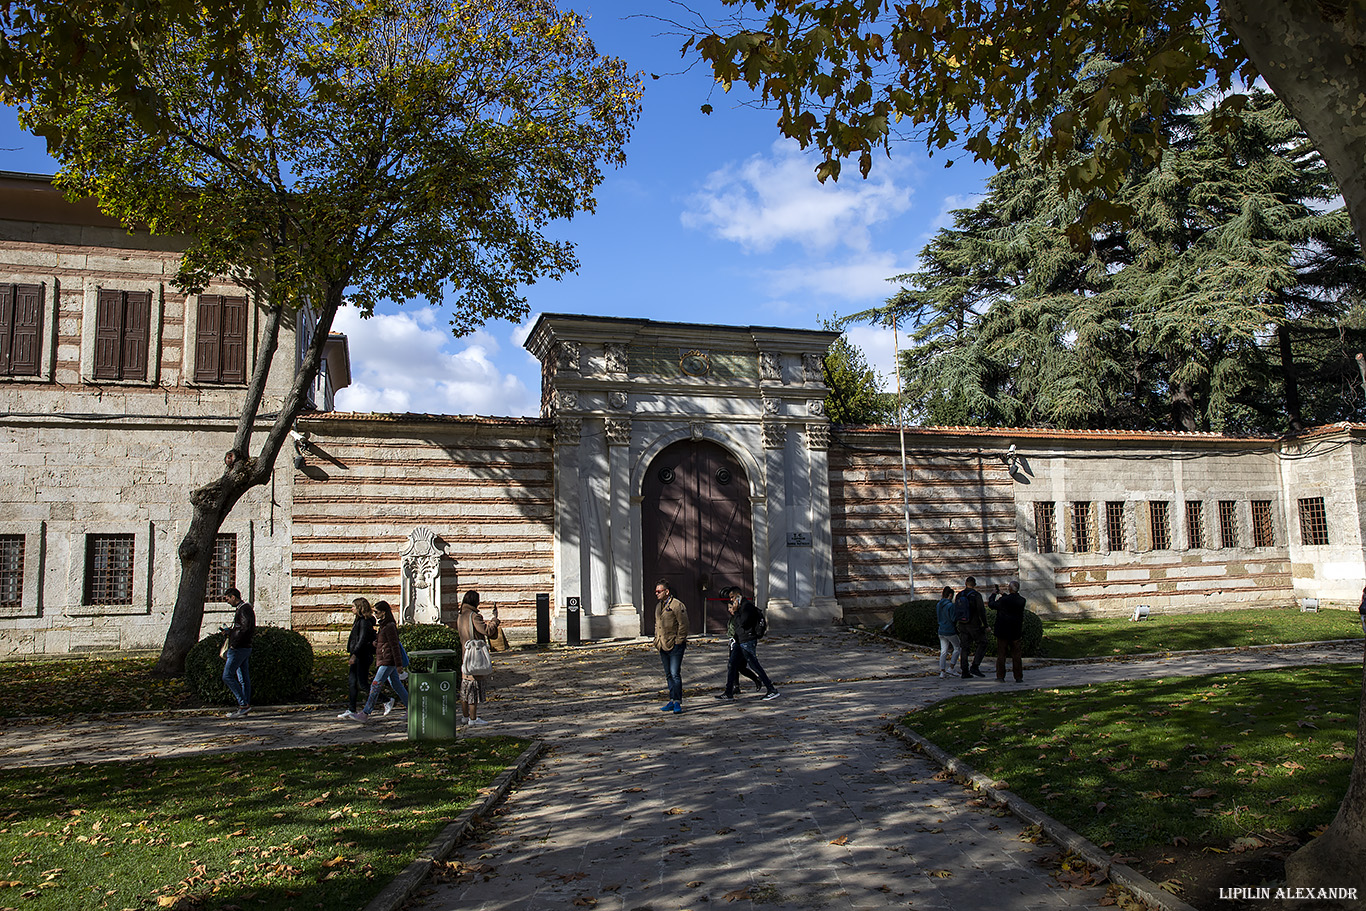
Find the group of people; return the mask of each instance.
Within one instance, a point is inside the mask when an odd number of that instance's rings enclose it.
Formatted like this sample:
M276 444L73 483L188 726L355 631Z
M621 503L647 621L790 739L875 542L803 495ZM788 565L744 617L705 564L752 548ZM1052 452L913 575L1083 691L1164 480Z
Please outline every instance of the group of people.
M955 595L953 587L945 586L936 607L940 646L939 671L941 679L949 676L950 669L961 663L961 676L964 680L986 676L979 668L985 655L987 626L986 605L997 611L994 632L998 642L995 675L997 682L1005 682L1007 655L1011 660L1011 669L1015 682L1023 682L1022 639L1026 600L1019 593L1019 582L1011 581L1003 594L1000 584L995 585L989 601L985 602L976 587L976 578L967 576L964 588Z
M399 638L396 621L390 603L380 600L372 605L366 598L358 597L352 602L353 622L347 643L349 705L338 719L364 723L369 720L386 685L395 694L381 705L383 714L388 716L397 703L407 707L409 697L404 681L407 677L408 655ZM232 625L221 630L226 638L222 679L239 706L226 717L244 718L251 711L251 686L249 663L256 624L253 606L242 599L239 589L229 588L224 593L223 598L235 611ZM487 621L479 611L480 597L477 591L469 590L463 595L456 627L463 647L472 640L497 638L500 627L496 605L493 609ZM461 724L480 725L488 723L478 717L478 707L486 701L486 676L463 674L460 687ZM368 690L363 707L358 710L360 692ZM371 678L370 667L375 660L379 665Z
M730 586L719 593L727 600L729 651L724 692L716 698L734 700L740 675L753 682L756 690L765 690L764 700L776 699L779 694L760 663L757 652L757 643L761 635L762 614L752 600L745 598L738 587ZM669 701L662 706L662 711L679 714L683 712L682 662L687 645L690 625L686 606L675 597L668 582L661 579L654 588L656 599L654 644L660 655L663 666Z

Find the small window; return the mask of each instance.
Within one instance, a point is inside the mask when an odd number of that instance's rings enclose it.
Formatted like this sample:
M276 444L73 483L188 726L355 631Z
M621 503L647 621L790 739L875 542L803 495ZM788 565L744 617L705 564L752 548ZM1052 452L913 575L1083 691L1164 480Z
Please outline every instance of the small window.
M1298 500L1301 538L1303 544L1315 546L1325 546L1329 544L1329 539L1324 500L1321 496L1312 498L1302 498Z
M40 376L41 366L44 296L42 285L12 284L0 284L0 376Z
M1095 550L1095 538L1092 527L1093 523L1092 502L1076 501L1071 504L1072 548L1073 552L1084 553Z
M1238 537L1237 506L1236 501L1219 501L1219 514L1220 546L1225 549L1238 548Z
M1153 550L1171 550L1171 543L1169 513L1169 503L1165 501L1149 501L1149 511L1151 546Z
M1253 546L1257 548L1269 548L1275 546L1274 527L1271 501L1263 500L1251 501Z
M146 291L125 291L100 289L97 298L94 343L93 378L97 380L146 380L151 316L151 293Z
M1126 541L1124 517L1124 501L1107 501L1106 506L1106 524L1109 550L1113 551L1124 550L1126 546Z
M204 294L198 297L195 350L194 381L199 382L242 383L246 381L246 354L247 298Z
M21 606L23 593L23 581L25 546L25 537L21 535L2 535L0 539L0 607L9 608L17 608Z
M228 588L236 588L236 567L237 539L235 534L218 534L215 539L213 555L206 586L206 602L221 602L223 594Z
M1052 553L1055 549L1055 520L1054 503L1041 501L1035 503L1035 521L1037 541L1037 552L1042 553Z
M1203 549L1205 545L1203 501L1186 501L1185 508L1187 549Z
M134 552L134 534L113 534L109 535L87 535L86 552L84 605L102 605L133 604Z

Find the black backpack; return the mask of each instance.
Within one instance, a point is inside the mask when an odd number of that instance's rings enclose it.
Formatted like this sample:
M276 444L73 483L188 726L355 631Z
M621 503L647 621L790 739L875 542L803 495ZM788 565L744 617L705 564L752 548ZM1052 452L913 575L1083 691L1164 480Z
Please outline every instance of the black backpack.
M755 627L755 631L756 639L762 639L766 634L768 627L768 623L765 611L755 605L755 610L758 616L758 620Z

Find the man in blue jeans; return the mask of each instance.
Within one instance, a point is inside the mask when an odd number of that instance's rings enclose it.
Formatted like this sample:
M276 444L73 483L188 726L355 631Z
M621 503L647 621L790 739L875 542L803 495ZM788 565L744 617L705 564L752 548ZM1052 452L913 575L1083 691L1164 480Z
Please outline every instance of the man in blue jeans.
M228 588L224 593L224 600L235 609L233 626L224 628L228 646L222 679L238 703L238 709L225 717L232 718L244 717L249 714L251 706L251 684L249 670L249 663L255 627L254 611L251 604L241 599L240 591L235 588Z
M752 670L766 691L762 699L769 700L777 698L779 694L757 658L757 643L759 636L760 613L754 602L742 596L738 587L733 586L722 590L721 594L728 599L733 622L730 626L733 638L728 665L725 691L720 698L733 700L742 666Z
M686 606L674 597L668 582L660 579L654 589L657 600L655 619L655 646L660 653L670 700L662 707L663 711L679 714L683 711L682 661L687 645L689 622Z

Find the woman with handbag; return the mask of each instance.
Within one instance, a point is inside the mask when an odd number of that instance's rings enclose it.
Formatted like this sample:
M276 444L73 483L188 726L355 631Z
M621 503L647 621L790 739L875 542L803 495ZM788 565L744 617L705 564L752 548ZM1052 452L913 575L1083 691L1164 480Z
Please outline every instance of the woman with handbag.
M463 659L460 692L462 715L460 722L475 725L487 724L485 720L478 718L478 705L486 701L485 681L492 668L487 639L498 634L499 626L496 606L492 611L491 620L485 621L478 609L480 599L477 591L469 590L463 596L457 621L457 630L461 638Z
M408 703L408 693L398 674L402 659L401 654L402 647L399 641L396 622L389 604L385 601L377 601L373 607L377 625L376 653L378 665L364 708L358 713L347 713L346 719L363 723L367 721L386 681L396 693L400 702L406 707Z

